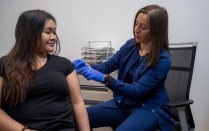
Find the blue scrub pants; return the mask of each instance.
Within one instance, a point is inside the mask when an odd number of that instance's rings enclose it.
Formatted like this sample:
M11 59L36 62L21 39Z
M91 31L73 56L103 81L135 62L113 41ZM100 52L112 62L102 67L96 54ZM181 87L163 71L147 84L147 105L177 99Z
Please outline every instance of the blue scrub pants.
M90 127L91 129L101 127L105 127L109 126L113 127L117 127L115 131L152 131L158 128L159 126L157 121L153 113L150 111L142 107L130 107L130 106L114 108L107 107L101 106L104 104L102 103L100 104L88 107L87 110L90 123Z

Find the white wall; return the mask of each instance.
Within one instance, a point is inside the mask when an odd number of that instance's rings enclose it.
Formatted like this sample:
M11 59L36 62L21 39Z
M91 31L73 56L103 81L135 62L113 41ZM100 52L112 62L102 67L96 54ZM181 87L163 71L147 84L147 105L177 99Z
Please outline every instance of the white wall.
M0 0L0 56L6 54L12 46L14 42L14 31L18 16L24 11L30 9L43 9L50 12L56 17L58 24L57 32L61 41L62 49L60 55L64 56L72 60L80 58L80 48L87 45L87 41L99 40L100 41L106 40L111 41L114 48L119 48L128 39L132 37L132 27L135 14L140 8L148 4L158 4L167 8L169 15L169 34L170 42L176 42L199 41L197 51L190 97L194 100L194 104L191 106L196 126L196 131L209 131L209 125L208 123L209 119L209 105L208 98L209 87L208 89L209 82L208 77L209 71L207 70L209 66L209 62L207 58L209 50L208 42L209 42L209 1L203 0L186 0L182 1L170 0L160 0L156 1L152 0L147 1L139 0L64 0L20 0L16 1L12 0Z

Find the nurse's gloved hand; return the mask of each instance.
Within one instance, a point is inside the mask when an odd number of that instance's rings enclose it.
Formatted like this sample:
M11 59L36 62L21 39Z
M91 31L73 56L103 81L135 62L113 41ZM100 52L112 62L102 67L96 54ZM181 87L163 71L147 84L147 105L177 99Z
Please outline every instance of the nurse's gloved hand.
M75 69L78 73L82 73L82 72L84 69L89 68L83 60L77 59L78 60L74 60L73 63L75 67Z
M92 68L87 68L89 69L84 69L82 72L84 77L88 80L94 80L101 83L104 81L104 74Z

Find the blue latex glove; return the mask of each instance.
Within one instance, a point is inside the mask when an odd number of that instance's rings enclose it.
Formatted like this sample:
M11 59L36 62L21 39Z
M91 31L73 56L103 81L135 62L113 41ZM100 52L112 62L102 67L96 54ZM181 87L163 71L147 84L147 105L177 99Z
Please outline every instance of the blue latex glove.
M82 71L83 72L83 76L88 80L94 80L101 83L104 81L104 74L92 68L88 68L87 70L87 68Z
M89 68L83 60L77 59L78 60L74 60L73 63L75 65L75 69L78 73L82 73L84 69L85 70L87 68Z

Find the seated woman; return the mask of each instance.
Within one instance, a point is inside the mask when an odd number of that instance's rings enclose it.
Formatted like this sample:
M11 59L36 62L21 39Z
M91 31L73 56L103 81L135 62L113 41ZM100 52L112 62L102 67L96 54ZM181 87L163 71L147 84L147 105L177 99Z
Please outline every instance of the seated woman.
M73 62L78 73L82 73L86 79L101 82L114 92L113 99L103 103L96 105L87 108L91 129L99 127L107 127L105 126L117 127L115 131L152 131L160 127L162 131L171 131L174 125L173 119L171 117L169 107L162 105L169 101L164 85L166 77L171 65L171 58L169 52L168 27L168 15L166 9L157 5L149 5L140 9L136 14L133 27L134 37L128 40L113 56L113 57L104 63L93 65L90 68L86 66L85 62L81 60L76 60ZM113 78L109 74L119 68L118 79Z
M73 63L69 60L63 57L56 55L59 51L60 43L56 31L56 20L52 15L42 10L30 10L22 13L19 18L17 23L15 32L16 40L15 44L9 53L5 56L0 58L0 130L5 131L30 131L34 130L43 131L76 131L76 123L80 131L89 131L90 129L85 105L81 95L79 83Z

